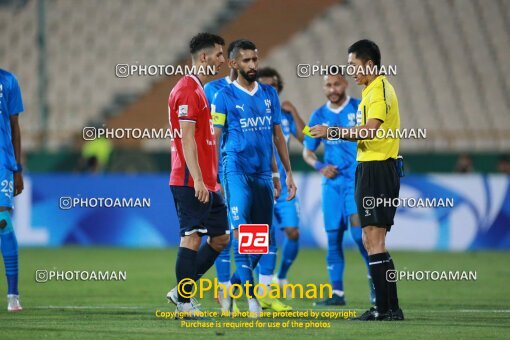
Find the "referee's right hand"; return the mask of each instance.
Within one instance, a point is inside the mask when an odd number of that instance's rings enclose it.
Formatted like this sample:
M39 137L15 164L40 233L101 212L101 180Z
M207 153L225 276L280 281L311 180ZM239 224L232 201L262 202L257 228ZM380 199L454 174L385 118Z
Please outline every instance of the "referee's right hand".
M194 184L195 193L195 197L202 203L204 203L204 204L209 202L209 192L205 185L203 181L195 181Z

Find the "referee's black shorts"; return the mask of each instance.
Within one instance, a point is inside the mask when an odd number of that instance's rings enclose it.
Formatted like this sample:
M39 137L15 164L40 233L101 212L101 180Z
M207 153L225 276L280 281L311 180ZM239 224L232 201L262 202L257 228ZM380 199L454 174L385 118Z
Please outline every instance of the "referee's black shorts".
M355 183L355 199L362 228L368 226L375 226L385 228L389 231L394 223L394 218L396 211L396 205L390 202L399 197L400 184L400 180L395 159L391 158L384 161L373 161L361 162L357 165ZM380 201L384 198L384 203Z
M195 192L194 188L185 186L170 186L174 201L180 225L180 236L182 237L190 235L196 232L200 235L218 236L230 233L230 228L228 222L226 205L220 192L209 192L209 202L205 204L200 202L195 196Z

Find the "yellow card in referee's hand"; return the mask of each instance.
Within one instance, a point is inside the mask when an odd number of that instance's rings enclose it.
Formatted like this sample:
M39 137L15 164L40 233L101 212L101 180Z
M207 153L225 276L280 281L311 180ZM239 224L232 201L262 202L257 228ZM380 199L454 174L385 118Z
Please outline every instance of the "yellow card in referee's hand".
M303 129L302 132L306 135L313 138L312 134L311 136L310 128L307 124Z

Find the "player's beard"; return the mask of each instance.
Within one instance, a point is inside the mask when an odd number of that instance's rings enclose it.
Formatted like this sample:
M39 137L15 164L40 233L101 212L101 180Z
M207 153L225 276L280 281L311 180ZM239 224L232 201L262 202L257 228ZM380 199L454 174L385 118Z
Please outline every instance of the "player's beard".
M257 72L256 69L253 73L249 74L248 73L243 71L244 70L239 70L239 72L243 77L244 78L250 83L255 81L257 77Z
M346 96L345 93L343 94L334 93L336 94L332 94L328 95L328 99L334 104L338 105L344 101ZM334 97L339 98L335 101L334 101L330 98Z

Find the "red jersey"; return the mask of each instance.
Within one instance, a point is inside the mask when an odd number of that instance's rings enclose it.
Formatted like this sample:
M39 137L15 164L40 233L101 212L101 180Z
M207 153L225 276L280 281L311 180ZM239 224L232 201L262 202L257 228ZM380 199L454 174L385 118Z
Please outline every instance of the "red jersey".
M218 163L217 156L216 143L212 118L208 103L200 80L195 75L188 75L181 78L170 93L168 101L169 117L170 127L171 131L180 131L180 121L195 122L195 139L197 147L198 159L199 165L205 185L209 191L215 192L219 190L219 185L217 181ZM175 135L171 143L171 164L170 185L194 187L194 183L185 161L181 138Z

